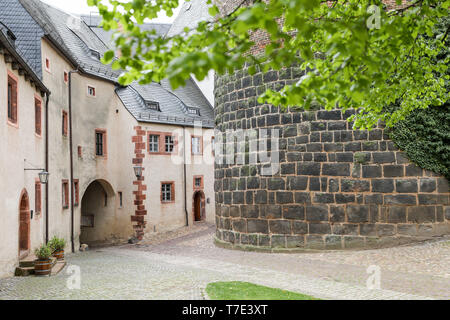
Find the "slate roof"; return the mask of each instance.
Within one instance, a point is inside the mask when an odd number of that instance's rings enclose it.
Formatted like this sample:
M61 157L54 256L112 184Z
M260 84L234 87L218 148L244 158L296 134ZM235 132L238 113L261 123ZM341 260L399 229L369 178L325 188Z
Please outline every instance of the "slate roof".
M23 58L37 76L42 79L41 45L40 40L44 34L43 30L31 16L27 14L27 12L21 4L16 0L0 0L0 21L6 25L16 36L17 38L15 42L16 51L20 53L22 58Z
M106 31L100 26L101 20L102 20L100 16L95 14L89 15L80 15L80 17L96 34L107 46L112 48L113 46L111 39L114 31L112 30ZM146 30L155 30L158 36L165 36L170 28L172 24L158 23L147 23L140 25L141 29Z
M50 92L47 87L43 83L41 77L35 71L32 67L25 59L25 55L20 48L16 47L16 42L17 38L12 31L4 22L0 21L0 46L2 47L4 55L8 54L13 57L12 60L13 63L18 63L20 66L20 70L24 71L25 74L31 77L31 78L41 91L42 95L45 91L48 95Z
M177 17L174 21L166 36L170 37L182 33L185 27L192 29L196 27L199 22L204 21L208 21L212 19L212 18L209 14L208 10L211 5L208 5L206 0L191 0L184 2Z
M185 125L194 125L194 120L201 120L204 127L213 127L213 111L212 107L192 80L188 81L186 87L172 91L166 81L144 85L134 83L127 87L121 87L118 83L118 78L122 72L121 70L112 70L110 66L102 64L99 58L109 49L107 45L83 20L36 0L0 0L11 2L20 2L43 30L47 38L54 43L81 72L113 82L117 87L116 92L124 105L138 121L178 124ZM154 101L159 103L161 112L147 109L145 101ZM200 109L200 115L192 115L188 113L188 107L196 107ZM156 112L157 116L148 116ZM24 11L20 13L26 15ZM19 36L23 36L22 31ZM39 41L33 40L40 43L40 37Z

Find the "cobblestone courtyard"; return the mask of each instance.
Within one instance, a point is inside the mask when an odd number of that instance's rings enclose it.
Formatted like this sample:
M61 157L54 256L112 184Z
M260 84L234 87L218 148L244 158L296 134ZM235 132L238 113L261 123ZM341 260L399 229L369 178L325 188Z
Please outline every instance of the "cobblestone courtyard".
M75 254L68 254L66 258L68 264L62 272L53 277L41 277L11 278L0 280L0 299L206 299L204 289L207 283L220 280L242 280L303 293L326 299L450 299L450 240L387 249L293 254L271 254L228 250L215 247L212 240L215 227L201 224L191 228L161 236L148 236L141 245L126 245L93 249ZM379 266L381 273L381 289L368 290L365 284L369 275L366 270L369 265ZM69 289L73 277L72 270L80 269L80 288Z

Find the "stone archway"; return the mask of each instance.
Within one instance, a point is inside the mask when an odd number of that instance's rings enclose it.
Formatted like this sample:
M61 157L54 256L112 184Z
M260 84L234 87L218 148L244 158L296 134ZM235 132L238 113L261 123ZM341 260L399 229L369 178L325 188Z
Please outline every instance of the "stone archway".
M91 182L84 192L81 203L80 243L84 243L90 245L104 243L109 241L114 233L115 219L115 193L110 183L105 180L98 179Z
M19 231L18 229L19 235L19 258L23 258L27 256L29 252L30 248L30 214L29 199L27 191L24 189L21 194L19 205Z
M194 221L201 221L205 220L206 216L205 211L205 196L203 192L204 191L196 191L193 196L193 209Z

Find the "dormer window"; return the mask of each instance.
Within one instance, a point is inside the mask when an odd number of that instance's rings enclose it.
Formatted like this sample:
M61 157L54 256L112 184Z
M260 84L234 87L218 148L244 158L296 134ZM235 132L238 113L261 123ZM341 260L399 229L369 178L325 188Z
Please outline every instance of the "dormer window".
M101 56L99 51L92 49L90 49L90 53L93 58L100 60Z
M156 111L160 111L159 104L158 102L150 101L146 101L145 104L146 104L146 108L152 110Z
M188 107L188 109L187 109L189 114L193 115L197 115L200 116L200 110L198 108Z

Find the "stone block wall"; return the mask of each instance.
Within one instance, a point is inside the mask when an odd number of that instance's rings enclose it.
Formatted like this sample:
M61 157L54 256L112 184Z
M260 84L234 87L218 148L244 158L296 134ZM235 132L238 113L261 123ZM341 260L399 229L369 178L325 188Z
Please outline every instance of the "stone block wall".
M268 88L277 89L296 80L303 73L297 67L250 76L244 68L234 74L216 77L215 86L216 112L216 129L224 134L227 130L252 129L279 129L279 145L280 171L272 176L261 176L261 164L216 164L215 175L217 242L243 248L283 248L342 249L387 246L427 239L450 234L449 184L445 178L420 168L411 163L389 138L385 128L381 125L370 131L355 131L347 120L353 111L322 110L295 112L291 111L281 112L277 107L257 103L257 96Z

